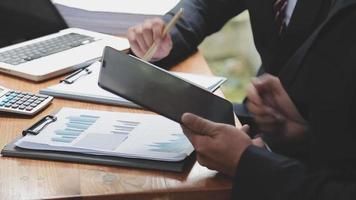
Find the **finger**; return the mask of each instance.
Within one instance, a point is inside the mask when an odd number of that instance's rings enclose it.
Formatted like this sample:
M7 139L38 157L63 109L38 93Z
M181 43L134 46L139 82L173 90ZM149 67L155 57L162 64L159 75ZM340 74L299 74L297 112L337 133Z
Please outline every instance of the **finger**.
M143 53L138 44L136 39L136 35L134 29L134 27L133 27L129 28L129 29L127 33L127 38L130 44L130 47L134 54L138 56L138 57L142 57L144 53Z
M195 140L196 133L195 135L190 129L189 129L182 125L181 126L181 127L183 131L183 132L188 139L191 143L194 147L195 145L196 138Z
M154 42L153 37L152 22L149 20L147 20L147 22L146 20L142 26L142 29L143 37L147 47L150 47L153 43Z
M160 18L156 19L158 18L154 19L152 23L153 39L155 41L161 40L162 39L162 35L164 27L164 23Z
M136 39L137 42L142 52L146 53L148 49L148 46L147 46L145 41L143 37L143 34L142 25L138 25L134 30L135 31Z
M242 126L240 130L246 133L248 133L250 129L250 126L246 124Z
M251 84L255 87L258 92L263 92L264 86L261 80L261 78L263 75L261 76L252 78L251 80Z
M163 39L161 42L161 45L160 46L164 52L170 52L173 46L173 41L172 43L171 35L169 34L167 34Z
M194 149L196 149L198 145L198 140L203 137L207 137L206 136L200 135L181 125L183 132L191 143L193 145Z
M272 108L264 106L257 106L250 102L249 103L248 101L247 106L249 110L253 115L254 120L260 129L266 131L268 128L268 131L272 129L271 128L280 124L286 120Z
M255 121L258 125L263 124L274 124L278 121L272 116L270 115L267 115L263 116L256 116L254 119Z
M267 74L263 75L260 79L262 83L263 82L266 88L264 89L270 91L271 94L273 94L273 98L275 98L271 101L275 102L275 107L279 112L284 114L286 116L294 120L297 120L301 122L305 121L296 108L294 104L287 93L279 79L277 77Z
M253 104L250 105L251 109L252 110L258 112L257 109L260 109L259 113L256 115L254 115L254 119L255 117L257 121L258 120L261 118L264 119L270 119L275 121L279 121L285 118L275 110L272 108L267 106L256 108L255 108Z
M278 108L278 104L275 99L275 96L270 93L265 92L263 96L262 97L263 100L265 104L273 108Z
M259 105L263 104L262 100L254 84L250 84L248 87L247 91L247 95L248 101L250 101L257 105Z
M269 115L275 111L271 108L272 107L261 105L257 105L252 102L248 101L247 103L247 107L249 111L250 112L255 116L262 116Z
M129 42L131 42L136 41L135 32L135 27L130 27L128 30L126 36L127 34L127 38Z
M278 117L273 116L269 116L267 117L258 117L254 118L259 130L263 132L272 133L279 132L283 129L286 120L282 116L277 118Z
M142 58L144 55L144 53L140 48L137 42L133 42L135 43L130 43L131 49L136 56L140 58Z
M269 74L265 74L260 77L259 76L260 84L256 87L263 87L263 89L268 90L276 94L280 94L284 92L285 92L285 90L280 81L276 76L273 76Z
M184 133L187 137L193 146L198 155L203 155L208 158L206 155L209 155L211 150L212 142L210 139L210 137L199 135L194 133L190 130L182 126ZM213 157L212 159L214 159Z
M267 105L274 107L276 106L273 96L274 89L271 88L268 84L263 81L266 79L270 79L274 78L270 75L268 73L257 78L252 79L251 82L252 84L255 88L260 97L262 102Z
M277 112L274 112L273 115L277 122L281 124L286 123L287 119L286 117L282 115Z
M212 135L214 131L213 131L218 125L218 124L206 119L200 117L191 113L184 113L182 116L182 122L185 127L198 134L211 136Z
M167 56L171 52L173 45L172 41L171 40L169 35L168 35L163 39L165 40L160 40L159 44L158 45L158 51L154 54L153 59L154 60L159 60Z

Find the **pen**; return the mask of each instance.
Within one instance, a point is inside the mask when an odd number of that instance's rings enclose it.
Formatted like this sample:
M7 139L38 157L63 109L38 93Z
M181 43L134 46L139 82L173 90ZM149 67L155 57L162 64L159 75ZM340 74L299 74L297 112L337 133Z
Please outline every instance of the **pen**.
M165 27L163 31L162 38L163 38L169 33L176 23L178 19L182 16L184 8L180 8L179 10L169 22ZM153 55L156 53L159 43L159 41L154 41L154 42L143 57L144 62L145 61L148 61L152 59Z
M87 68L89 67L85 67L83 68L82 68L69 75L62 80L60 80L60 84L61 83L63 82L67 84L71 84L73 83L77 80L83 76L88 75L86 74L90 74L93 72ZM82 73L83 72L85 73Z

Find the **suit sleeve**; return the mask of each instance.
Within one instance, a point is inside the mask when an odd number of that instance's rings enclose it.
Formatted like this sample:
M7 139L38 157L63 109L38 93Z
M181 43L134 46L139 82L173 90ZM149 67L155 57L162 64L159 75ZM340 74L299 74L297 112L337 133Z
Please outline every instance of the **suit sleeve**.
M243 11L245 8L243 0L183 0L174 8L163 17L164 21L168 22L181 7L185 9L182 17L177 23L171 34L173 42L173 49L169 56L155 63L155 64L164 68L168 68L178 63L196 51L199 44L203 41L205 37L217 31L230 19Z
M307 172L304 166L299 162L289 158L272 153L254 146L250 146L245 151L240 161L234 183L232 195L232 199L241 200L290 200L349 200L356 199L356 188L355 175L333 170L319 170L315 172Z

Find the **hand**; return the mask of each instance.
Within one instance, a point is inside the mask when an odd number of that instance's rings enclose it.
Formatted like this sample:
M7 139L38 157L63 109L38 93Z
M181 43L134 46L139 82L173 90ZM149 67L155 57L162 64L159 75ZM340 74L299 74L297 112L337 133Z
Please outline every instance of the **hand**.
M247 106L249 111L252 113L260 131L267 134L275 134L275 136L281 136L282 140L297 141L302 139L307 128L307 124L300 114L292 101L284 89L279 79L271 75L267 74L251 81L253 82L248 89L247 93L248 101Z
M135 26L128 29L127 36L132 50L135 55L142 58L154 42L159 42L159 45L157 51L153 56L151 60L159 60L165 57L169 54L172 49L172 40L169 34L164 37L162 36L165 25L164 21L160 18L147 19L144 23Z
M216 123L189 113L185 113L182 117L182 127L185 134L195 148L198 162L202 165L230 176L233 178L241 156L247 147L253 143L246 133L248 126L238 129L236 127L229 125L220 123Z

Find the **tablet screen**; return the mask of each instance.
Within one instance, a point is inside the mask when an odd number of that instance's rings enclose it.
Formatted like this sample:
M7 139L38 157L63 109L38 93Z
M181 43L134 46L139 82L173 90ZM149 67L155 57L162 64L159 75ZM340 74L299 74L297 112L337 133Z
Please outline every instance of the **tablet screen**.
M103 60L99 78L99 85L103 88L115 94L125 98L139 105L180 123L182 114L188 112L195 114L215 122L217 122L235 125L232 104L226 100L213 94L206 90L194 84L181 79L160 68L129 55L106 46L104 51Z

